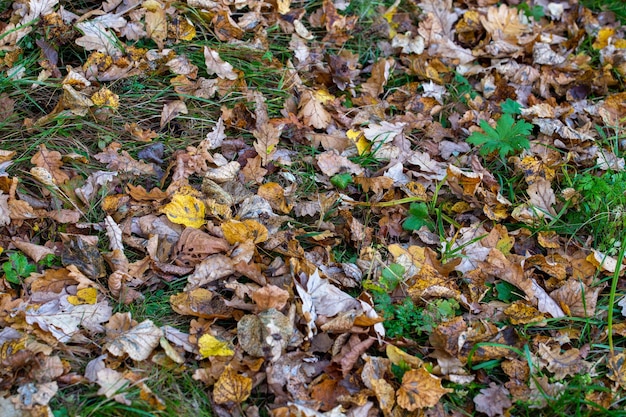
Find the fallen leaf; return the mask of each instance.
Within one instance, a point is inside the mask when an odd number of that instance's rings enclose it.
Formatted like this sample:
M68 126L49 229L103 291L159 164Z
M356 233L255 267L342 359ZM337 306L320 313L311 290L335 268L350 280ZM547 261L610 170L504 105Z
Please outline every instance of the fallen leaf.
M170 202L161 209L161 212L167 215L168 219L174 223L178 224L182 224L189 227L198 228L205 224L205 206L203 202L194 196L180 194L178 193L173 195Z
M211 356L230 356L234 355L234 351L230 348L228 343L224 342L209 334L203 334L198 340L198 346L200 354L204 359Z
M326 101L325 94L306 89L301 92L299 107L298 117L301 118L306 125L311 126L317 129L325 129L331 121L331 116L322 104L325 99Z
M237 374L230 365L227 365L223 372L216 383L213 390L213 399L218 404L234 403L239 404L246 400L250 396L252 387L252 379L242 375Z
M44 144L39 145L39 150L31 159L31 163L35 164L38 167L45 169L53 177L55 185L60 185L69 180L69 175L60 168L63 166L62 155L57 151L49 151Z
M179 100L175 100L164 105L161 115L160 126L161 129L176 117L180 114L187 114L188 110L186 105L183 101Z
M205 64L206 64L208 74L211 75L215 74L220 78L231 80L235 80L238 78L238 74L234 71L233 66L229 63L222 60L217 52L213 50L207 46L205 46L204 49Z
M151 320L146 320L141 323L122 333L113 340L108 343L106 349L114 355L119 356L126 354L132 359L136 361L142 361L148 358L155 347L159 345L159 340L163 335L162 330L155 326Z
M423 368L409 370L405 373L402 379L402 383L397 392L397 401L399 406L408 411L414 411L422 408L433 407L438 403L442 396L453 391L453 390L442 387L440 379L434 376Z
M484 413L489 417L504 416L506 411L512 406L512 402L510 398L510 393L505 387L499 386L492 382L489 386L490 387L481 389L479 394L474 397L473 401L476 407L476 411Z
M68 296L64 296L59 299L55 299L35 308L27 308L25 314L26 322L30 324L36 324L42 329L49 332L58 340L63 343L67 343L71 339L73 335L79 332L79 325L96 333L105 331L101 324L108 321L112 313L112 309L106 301L93 304L72 305L68 300Z
M265 226L255 220L247 219L242 221L234 220L230 220L222 224L222 230L226 239L229 244L243 243L250 240L256 244L264 242L268 239L268 232Z

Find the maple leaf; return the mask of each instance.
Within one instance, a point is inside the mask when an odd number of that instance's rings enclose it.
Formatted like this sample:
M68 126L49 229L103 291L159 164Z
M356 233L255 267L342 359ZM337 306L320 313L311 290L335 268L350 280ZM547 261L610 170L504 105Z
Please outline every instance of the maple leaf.
M331 120L331 116L325 108L324 109L323 103L329 99L327 93L316 91L311 91L305 88L301 93L299 107L298 117L301 118L306 125L311 126L317 129L323 129L327 127Z

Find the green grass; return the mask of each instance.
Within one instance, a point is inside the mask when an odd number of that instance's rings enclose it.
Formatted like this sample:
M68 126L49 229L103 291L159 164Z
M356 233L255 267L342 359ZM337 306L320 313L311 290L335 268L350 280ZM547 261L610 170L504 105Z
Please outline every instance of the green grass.
M581 0L580 3L586 7L592 10L597 12L606 11L613 12L615 16L622 24L626 24L626 9L624 6L624 2L620 0Z

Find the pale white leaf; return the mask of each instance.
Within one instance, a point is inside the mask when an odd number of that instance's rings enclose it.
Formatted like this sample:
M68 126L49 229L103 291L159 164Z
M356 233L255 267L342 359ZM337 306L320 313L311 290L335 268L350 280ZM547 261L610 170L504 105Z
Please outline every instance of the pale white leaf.
M97 50L95 51L106 53L113 56L121 53L121 51L117 44L117 40L114 34L109 31L102 23L95 21L85 21L77 24L76 27L83 33L82 37L76 39L76 44L83 47L88 51Z
M205 139L208 143L211 150L221 147L223 142L227 137L225 133L225 128L222 117L220 117L216 125L211 132L207 134Z
M78 333L80 326L94 332L101 332L104 330L101 324L107 321L111 317L112 309L105 300L95 304L89 304L73 305L67 301L67 294L61 298L50 301L36 308L27 308L25 312L25 319L28 324L36 324L42 329L49 332L58 340L63 343L67 343L74 334Z
M123 333L114 340L109 343L107 347L108 351L117 356L121 356L124 354L128 354L130 358L137 361L141 361L147 359L150 355L155 347L159 345L159 340L163 335L162 330L154 325L151 320L146 320Z
M235 80L239 77L236 72L234 72L233 66L229 63L222 60L217 52L206 46L204 48L205 65L206 64L208 74L211 75L215 74L220 78L231 80Z

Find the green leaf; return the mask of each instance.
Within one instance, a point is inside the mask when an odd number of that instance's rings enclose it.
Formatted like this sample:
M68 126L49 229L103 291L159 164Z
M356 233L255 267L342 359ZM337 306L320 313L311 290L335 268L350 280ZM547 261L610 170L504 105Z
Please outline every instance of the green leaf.
M403 276L405 272L405 268L401 265L396 263L392 263L382 271L381 275L380 284L388 291L393 291L402 280Z
M32 272L36 272L37 269L35 265L28 262L28 258L20 252L16 252L9 255L9 259L14 269L19 276L25 278L29 276Z
M477 132L472 133L467 139L468 143L481 147L480 152L481 155L487 155L497 151L502 159L520 149L527 149L531 146L527 137L532 131L533 125L522 120L516 123L511 114L505 113L499 119L495 129L487 121L481 120L479 124L485 133Z
M6 280L10 283L15 284L19 284L20 282L19 276L18 276L17 272L13 268L10 262L5 262L2 266L3 272L4 270Z
M405 220L402 225L404 230L419 230L423 226L427 226L432 232L436 226L434 222L429 215L428 206L423 202L421 203L411 203L409 210L409 216Z
M344 173L342 174L337 174L330 178L330 182L335 186L340 189L345 189L349 184L353 182L352 174L348 173Z
M502 112L506 114L521 114L521 111L522 107L518 102L513 100L509 98L508 97L506 101L500 105Z

